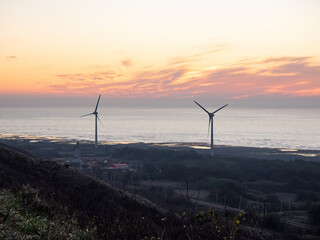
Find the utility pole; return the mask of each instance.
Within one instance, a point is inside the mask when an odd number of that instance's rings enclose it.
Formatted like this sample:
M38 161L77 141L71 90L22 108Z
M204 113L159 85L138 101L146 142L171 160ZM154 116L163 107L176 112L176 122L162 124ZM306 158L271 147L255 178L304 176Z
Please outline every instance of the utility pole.
M241 205L242 197L240 194L239 207L239 209L241 209Z
M289 198L289 206L288 207L290 212L291 210L291 200Z

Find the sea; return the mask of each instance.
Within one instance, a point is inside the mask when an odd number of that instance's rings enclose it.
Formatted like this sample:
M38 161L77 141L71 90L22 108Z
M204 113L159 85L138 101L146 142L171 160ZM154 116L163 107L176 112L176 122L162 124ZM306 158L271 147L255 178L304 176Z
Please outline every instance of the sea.
M281 108L277 109L265 108L261 109L249 108L233 108L229 106L215 114L213 119L214 137L214 144L223 145L276 148L305 149L320 150L320 109L292 108ZM103 141L128 142L187 142L210 143L210 136L208 132L208 115L198 107L187 108L110 108L99 107L99 117L102 123L98 122L98 140ZM95 124L94 115L83 117L79 116L92 112L92 109L86 107L80 108L0 108L0 134L29 135L51 137L60 137L83 140L94 140L95 130Z

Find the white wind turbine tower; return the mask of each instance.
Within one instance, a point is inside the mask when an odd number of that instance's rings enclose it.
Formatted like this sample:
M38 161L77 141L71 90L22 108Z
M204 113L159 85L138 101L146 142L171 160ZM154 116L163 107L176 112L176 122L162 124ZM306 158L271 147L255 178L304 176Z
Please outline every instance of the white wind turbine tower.
M97 102L95 110L92 113L81 116L79 117L83 117L91 115L95 115L95 148L99 147L98 146L97 139L98 141L97 130L97 120L99 120L101 124L102 124L102 123L99 117L98 118L98 113L97 111L101 95L102 94L100 94Z
M214 157L213 144L213 120L214 114L222 109L228 105L228 104L225 105L221 107L215 111L211 113L208 111L198 103L195 101L194 101L197 105L205 111L209 116L209 124L208 128L210 128L210 123L211 125L211 147L210 156ZM209 132L209 129L208 130Z

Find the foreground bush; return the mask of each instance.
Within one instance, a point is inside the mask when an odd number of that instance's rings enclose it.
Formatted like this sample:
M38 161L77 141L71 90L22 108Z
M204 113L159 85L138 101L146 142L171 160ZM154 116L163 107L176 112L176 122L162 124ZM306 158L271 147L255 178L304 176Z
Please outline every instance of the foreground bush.
M70 240L77 239L95 239L95 229L81 229L76 219L65 214L63 210L59 211L50 208L44 200L39 199L37 190L24 185L22 192L14 194L9 191L3 189L0 193L0 239L6 240L13 239L17 240L28 239L66 239Z

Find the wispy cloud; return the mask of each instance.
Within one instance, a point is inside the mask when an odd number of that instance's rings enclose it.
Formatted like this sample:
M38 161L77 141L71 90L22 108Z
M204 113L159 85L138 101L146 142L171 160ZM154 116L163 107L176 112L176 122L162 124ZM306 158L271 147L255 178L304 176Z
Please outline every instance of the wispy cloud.
M169 65L180 65L189 64L193 62L202 60L202 59L206 58L211 55L224 50L229 46L226 44L215 44L214 46L210 46L209 51L208 49L200 51L199 51L196 53L187 54L182 56L178 56L173 58L169 60Z
M17 57L15 56L7 56L4 58L9 59L17 59Z
M238 95L240 96L235 96L231 98L233 99L244 99L249 97L251 95Z
M121 61L121 65L125 67L129 67L132 66L132 61L129 59L125 59Z
M170 61L168 65L162 67L139 70L133 74L127 75L122 72L110 71L96 72L89 74L81 74L83 73L68 75L62 74L55 76L63 80L62 83L49 85L54 92L64 93L81 94L93 94L99 92L104 93L111 97L155 97L174 96L178 98L194 97L198 95L205 96L221 96L232 99L242 99L262 95L315 96L320 96L320 64L315 62L312 57L280 57L269 59L254 59L241 61L228 66L209 66L202 69L193 69L190 64L174 64Z

